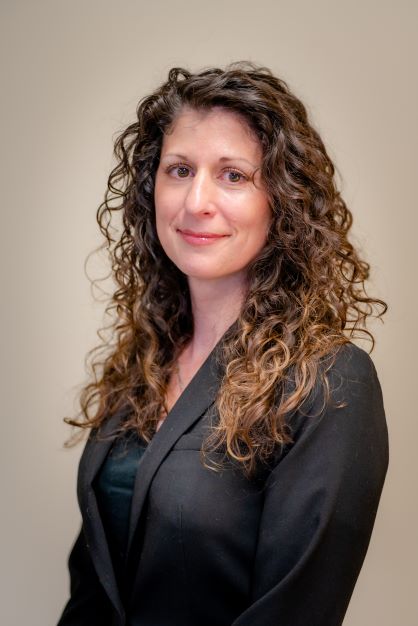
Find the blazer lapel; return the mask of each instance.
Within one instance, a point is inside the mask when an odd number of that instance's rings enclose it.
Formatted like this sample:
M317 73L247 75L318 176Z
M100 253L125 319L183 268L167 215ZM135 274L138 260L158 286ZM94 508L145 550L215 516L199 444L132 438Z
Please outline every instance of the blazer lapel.
M123 412L118 412L103 426L99 438L92 432L80 460L78 484L78 497L81 511L85 512L83 516L83 524L86 540L96 572L102 584L114 606L123 619L124 613L114 572L111 557L96 498L92 483L113 442L112 434L117 428L123 416Z
M138 473L136 477L131 507L127 554L128 558L146 497L153 478L163 460L177 441L202 415L215 400L222 374L216 358L219 341L183 392L146 448L140 460ZM80 460L78 479L78 497L83 517L83 523L86 539L97 574L112 603L123 621L125 613L121 600L105 533L101 519L93 486L93 482L113 442L112 434L116 431L125 414L123 409L108 420L100 431L100 438L92 432Z
M170 450L187 429L191 427L214 401L219 387L221 374L216 359L217 344L183 392L148 445L141 459L136 478L131 509L127 555L131 549L135 533L144 503L153 478L159 467Z

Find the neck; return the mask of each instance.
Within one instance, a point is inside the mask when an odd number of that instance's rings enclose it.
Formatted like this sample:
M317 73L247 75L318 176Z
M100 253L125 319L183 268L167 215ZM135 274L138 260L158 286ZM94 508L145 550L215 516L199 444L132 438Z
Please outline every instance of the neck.
M245 295L245 284L242 275L234 275L218 280L209 281L189 278L189 285L192 308L194 329L193 336L188 348L190 358L198 360L206 357L218 342L222 336L238 317L240 312Z

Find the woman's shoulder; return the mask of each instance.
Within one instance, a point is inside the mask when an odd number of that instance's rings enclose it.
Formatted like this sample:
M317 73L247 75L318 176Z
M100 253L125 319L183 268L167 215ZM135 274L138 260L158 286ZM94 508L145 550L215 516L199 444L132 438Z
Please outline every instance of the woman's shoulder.
M338 347L334 353L324 358L321 365L325 370L328 391L325 395L328 399L327 405L331 407L348 404L355 406L359 404L377 404L382 405L382 391L375 365L369 353L350 341ZM324 388L320 377L318 377L318 384L316 390L316 396L324 396Z
M375 365L369 353L365 350L350 341L339 346L337 350L323 358L323 363L329 375L339 375L347 381L367 381L371 377L377 376Z
M312 391L306 400L290 418L288 423L294 444L306 431L325 428L329 428L339 436L346 429L359 432L372 423L378 428L386 429L385 413L383 403L382 391L374 363L368 352L350 341L338 347L336 351L322 358L320 366L323 376L319 375Z

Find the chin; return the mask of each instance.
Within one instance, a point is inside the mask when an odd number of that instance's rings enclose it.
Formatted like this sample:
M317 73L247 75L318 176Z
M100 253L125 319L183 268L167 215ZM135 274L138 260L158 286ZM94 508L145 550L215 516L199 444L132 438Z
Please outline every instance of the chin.
M180 271L184 274L189 278L199 279L204 280L212 280L224 277L225 276L225 272L218 269L210 268L206 268L201 266L192 266L185 264L176 264Z
M219 269L218 271L202 270L202 268L197 269L185 268L183 269L179 268L186 276L190 280L211 282L218 281L222 281L245 282L246 278L245 270L232 270L229 272L225 272L225 268Z
M207 281L219 279L225 277L225 275L220 273L216 273L208 271L196 270L195 271L191 270L181 270L187 277L191 279L202 280L209 280Z

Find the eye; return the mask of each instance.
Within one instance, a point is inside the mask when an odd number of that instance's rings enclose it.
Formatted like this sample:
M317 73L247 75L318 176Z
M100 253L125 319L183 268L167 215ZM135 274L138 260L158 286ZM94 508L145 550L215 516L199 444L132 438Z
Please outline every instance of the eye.
M186 165L182 164L176 164L167 168L167 172L177 178L186 178L190 176L191 172L190 168Z
M223 172L224 174L227 182L236 184L237 183L243 182L248 180L248 177L242 172L238 170L230 168L228 168Z

